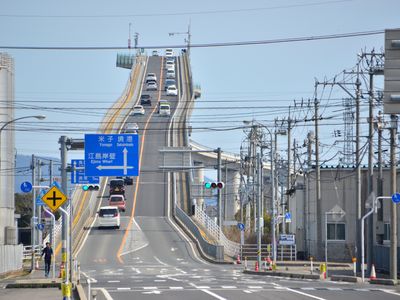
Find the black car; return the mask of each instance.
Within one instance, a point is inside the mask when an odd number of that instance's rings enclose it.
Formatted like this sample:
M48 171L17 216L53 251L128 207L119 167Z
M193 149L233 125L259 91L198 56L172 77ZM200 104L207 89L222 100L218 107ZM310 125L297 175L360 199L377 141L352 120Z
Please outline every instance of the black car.
M151 96L146 94L142 94L144 95L141 95L140 100L140 104L143 105L147 105L151 106Z
M110 195L119 194L125 195L125 187L124 180L122 179L117 179L119 178L110 180L109 187L110 187L110 191L109 193Z
M115 178L120 179L122 179L124 181L124 185L133 185L133 178L131 177L127 177L129 176L123 177L119 176Z

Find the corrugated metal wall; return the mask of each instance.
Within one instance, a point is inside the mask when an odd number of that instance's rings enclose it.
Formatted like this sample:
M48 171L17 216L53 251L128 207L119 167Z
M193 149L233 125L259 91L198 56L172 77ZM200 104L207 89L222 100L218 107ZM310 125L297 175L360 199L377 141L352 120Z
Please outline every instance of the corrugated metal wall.
M0 275L4 274L10 271L12 271L21 270L23 266L23 245L21 244L19 245L0 245Z

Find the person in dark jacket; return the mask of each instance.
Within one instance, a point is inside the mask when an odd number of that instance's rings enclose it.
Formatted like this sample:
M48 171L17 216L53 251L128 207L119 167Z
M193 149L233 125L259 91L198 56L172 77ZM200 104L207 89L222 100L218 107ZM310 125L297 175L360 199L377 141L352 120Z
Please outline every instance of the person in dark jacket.
M47 241L46 246L42 251L41 258L44 254L45 268L45 276L48 277L50 272L51 260L53 253L53 251L51 247L49 241L48 243Z

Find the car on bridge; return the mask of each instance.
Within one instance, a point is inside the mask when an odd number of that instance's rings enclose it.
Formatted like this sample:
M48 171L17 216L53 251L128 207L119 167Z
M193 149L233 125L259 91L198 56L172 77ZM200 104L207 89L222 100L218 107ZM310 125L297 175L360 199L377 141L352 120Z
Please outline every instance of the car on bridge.
M126 123L126 126L124 130L124 133L138 134L139 127L137 123Z
M109 184L110 188L110 192L109 193L110 195L119 194L125 195L125 187L124 180L122 179L111 179Z
M172 85L168 87L166 93L167 96L177 96L178 94L178 90L175 85Z
M173 57L174 56L173 51L173 49L166 49L165 52L165 56L168 57Z
M164 86L164 90L166 91L169 86L174 85L176 86L176 82L175 79L165 79Z
M147 83L151 81L155 81L155 82L157 81L157 77L155 73L148 73L146 77L146 81L145 82Z
M175 69L175 65L174 61L167 61L165 65L165 69L169 70L173 70Z
M170 105L168 104L161 104L159 108L159 115L162 116L170 116Z
M135 107L134 105L131 115L144 115L145 113L144 107L141 105L136 105Z
M166 78L169 78L174 79L175 77L175 71L172 69L168 69L170 70L167 70L166 74Z
M114 206L104 206L100 208L98 212L98 226L99 228L106 227L115 227L119 229L120 227L120 213L118 207Z
M157 50L153 50L152 52L152 56L159 56L158 51Z
M156 91L158 88L156 81L151 81L147 83L146 90L149 91Z
M151 106L151 95L146 94L142 94L140 98L140 105L147 105Z
M121 211L125 212L126 207L126 203L125 198L123 195L111 195L109 198L109 206L115 206Z

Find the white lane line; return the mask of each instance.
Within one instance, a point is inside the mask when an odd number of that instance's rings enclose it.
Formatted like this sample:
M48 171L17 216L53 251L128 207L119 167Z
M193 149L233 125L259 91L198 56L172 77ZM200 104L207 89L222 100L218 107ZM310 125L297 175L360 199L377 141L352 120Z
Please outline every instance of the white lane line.
M156 287L143 287L144 290L155 290L159 288Z
M226 300L226 298L224 298L208 290L204 289L200 290L220 300Z
M253 289L262 289L262 287L260 286L249 286L246 288Z
M338 288L336 288L328 287L327 290L334 291L341 291L344 289Z
M174 287L169 287L170 290L183 290L183 287L177 286L172 286Z
M117 280L110 280L106 282L110 283L118 283L121 281Z
M129 287L121 287L117 288L117 290L131 290L131 288Z
M223 290L224 289L235 289L238 287L234 286L221 286Z
M253 292L248 290L243 290L244 294L245 293L251 294Z
M315 288L311 287L305 287L301 288L301 290L317 290Z
M369 292L369 289L357 288L353 290L357 291L368 292Z
M196 286L197 289L210 289L210 287L208 286Z
M154 282L165 282L167 281L162 279L160 280L154 280Z
M380 290L386 293L398 296L400 296L400 294L395 292L394 290L390 290L382 289Z
M305 296L315 299L320 300L327 300L327 299L319 297L309 294L299 291L288 288L286 288L287 291L291 291L291 292L299 294Z
M159 263L164 266L168 267L171 266L163 262L158 258L155 256L154 255L154 259Z

